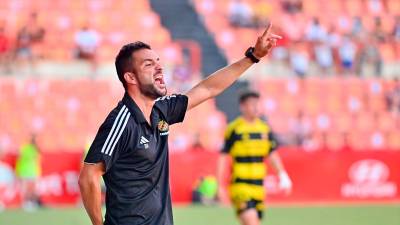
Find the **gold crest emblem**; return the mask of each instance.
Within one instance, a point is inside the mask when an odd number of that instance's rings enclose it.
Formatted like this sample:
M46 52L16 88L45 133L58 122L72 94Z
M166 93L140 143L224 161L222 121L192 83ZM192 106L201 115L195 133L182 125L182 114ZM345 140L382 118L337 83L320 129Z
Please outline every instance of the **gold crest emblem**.
M160 132L167 132L169 129L169 125L166 121L162 120L160 120L158 124L158 128Z

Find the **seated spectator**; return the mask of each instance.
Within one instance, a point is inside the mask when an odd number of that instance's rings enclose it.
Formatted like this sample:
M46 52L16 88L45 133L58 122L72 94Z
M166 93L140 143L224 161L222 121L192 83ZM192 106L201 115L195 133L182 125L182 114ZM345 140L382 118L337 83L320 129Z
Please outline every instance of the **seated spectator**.
M353 18L352 26L351 31L351 35L355 38L359 38L365 34L365 29L363 24L362 21L361 17L357 16Z
M323 41L320 41L315 43L314 47L314 51L315 59L322 73L324 73L320 75L329 74L333 73L332 69L334 64L333 54L333 51L331 47L327 42Z
M176 89L175 91L180 93L181 92L185 92L189 90L192 85L192 72L190 67L191 66L186 63L182 63L175 66L173 74L173 79L174 83L172 84Z
M394 80L395 84L394 88L386 93L386 98L388 112L389 110L393 115L396 118L400 116L400 82L398 78L395 78Z
M400 42L400 16L397 16L395 20L395 24L393 28L392 35L393 40L397 42Z
M302 0L282 0L281 3L283 10L290 14L293 14L298 13L302 11Z
M355 43L352 40L350 36L345 36L338 50L339 54L339 58L341 65L342 71L345 73L353 73L354 71L354 64L357 52L357 47Z
M294 72L298 77L302 78L306 75L309 68L309 56L307 52L303 49L301 47L299 43L296 43L291 47L290 52L290 59L289 57L291 67Z
M366 37L363 41L362 46L363 46L360 50L357 66L357 74L364 75L366 67L364 66L372 65L374 69L374 75L379 77L382 73L382 68L383 62L381 54L378 45L378 40L373 35Z
M75 34L75 38L76 50L75 54L76 58L80 59L87 60L92 64L92 68L94 72L97 68L97 49L99 45L100 40L100 36L99 35L95 30L91 29L90 30L88 26L85 26Z
M383 28L382 26L382 22L380 17L376 17L374 21L375 25L374 29L371 35L372 36L379 42L382 43L386 41L386 33Z
M20 62L24 62L29 61L32 71L35 61L35 59L42 56L39 49L35 49L35 45L37 45L43 42L45 33L45 29L39 25L36 13L32 13L29 19L27 24L20 29L17 35L15 52L15 56L16 60Z
M306 117L302 111L299 111L296 116L296 117L290 119L289 122L290 127L290 131L292 138L292 142L297 146L304 146L306 142L310 139L312 134L311 131L311 122L310 118Z
M311 24L307 27L306 34L306 36L307 40L312 42L317 41L322 41L326 40L327 33L326 28L321 25L318 19L314 17L312 20Z
M5 32L5 27L4 22L0 22L0 70L2 70L5 72L9 72L9 58L10 42Z
M241 0L232 0L229 6L229 20L231 25L237 27L251 27L254 25L253 20L253 13L251 7L246 3Z

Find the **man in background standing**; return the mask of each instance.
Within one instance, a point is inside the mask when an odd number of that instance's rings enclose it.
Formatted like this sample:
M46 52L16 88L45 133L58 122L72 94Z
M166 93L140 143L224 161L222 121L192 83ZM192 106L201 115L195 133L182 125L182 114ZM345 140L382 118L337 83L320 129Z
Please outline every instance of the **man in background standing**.
M30 211L34 210L41 205L39 197L36 192L36 185L37 181L41 174L41 158L39 149L36 143L36 138L34 134L33 134L29 143L23 144L20 149L20 153L17 160L16 165L16 175L20 180L22 195L22 205L25 210Z

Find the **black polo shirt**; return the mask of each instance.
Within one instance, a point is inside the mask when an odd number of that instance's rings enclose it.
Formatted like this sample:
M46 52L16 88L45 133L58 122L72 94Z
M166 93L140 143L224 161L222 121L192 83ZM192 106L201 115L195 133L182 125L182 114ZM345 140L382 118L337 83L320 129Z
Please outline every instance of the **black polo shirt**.
M183 121L187 108L188 98L184 95L172 95L161 97L155 101L151 114L151 125L146 120L142 112L130 96L126 93L115 109L113 109L99 129L94 141L91 146L85 160L86 163L97 163L103 161L107 170L103 176L107 188L106 195L106 206L105 225L173 225L171 200L169 186L168 134L169 130L169 125Z

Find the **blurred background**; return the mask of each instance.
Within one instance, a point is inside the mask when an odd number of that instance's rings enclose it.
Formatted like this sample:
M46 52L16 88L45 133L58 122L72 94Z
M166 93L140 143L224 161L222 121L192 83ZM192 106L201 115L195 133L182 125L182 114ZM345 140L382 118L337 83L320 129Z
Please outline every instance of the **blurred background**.
M0 0L0 224L90 224L80 201L77 180L83 157L105 117L123 95L123 89L114 70L114 58L123 44L139 40L149 43L160 55L170 93L183 93L212 72L242 57L246 49L253 44L269 22L273 22L273 32L283 36L268 58L253 66L240 80L218 97L203 104L188 113L184 122L173 127L169 138L170 149L171 187L176 224L236 224L235 215L231 208L218 206L213 201L202 204L191 205L193 191L205 177L212 179L215 174L218 153L223 144L223 134L228 122L239 115L237 95L244 89L254 89L261 93L261 112L277 135L281 146L279 150L293 183L293 193L287 197L278 190L278 177L272 171L265 179L268 209L263 224L375 224L396 225L400 223L400 0L87 0Z

